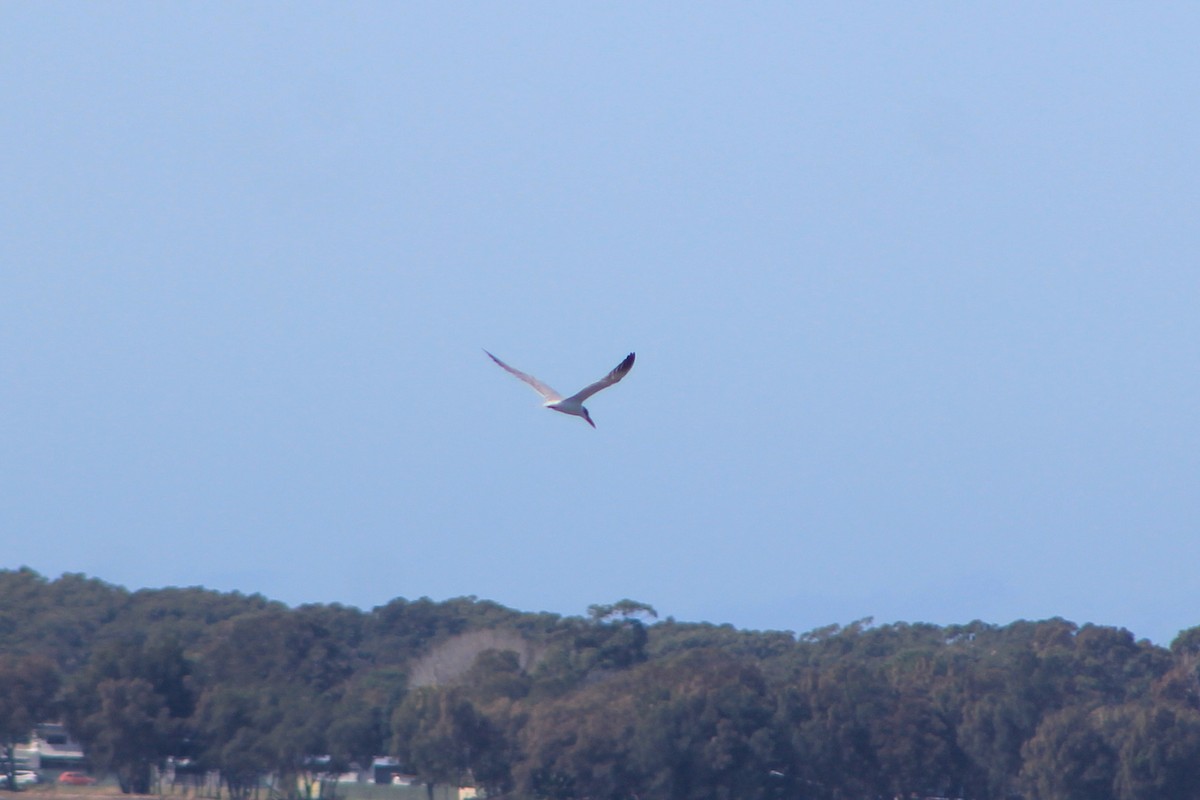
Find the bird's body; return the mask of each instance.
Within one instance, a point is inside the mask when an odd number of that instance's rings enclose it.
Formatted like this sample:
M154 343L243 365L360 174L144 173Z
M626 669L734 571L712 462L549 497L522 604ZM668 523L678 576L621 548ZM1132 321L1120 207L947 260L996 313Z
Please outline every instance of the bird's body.
M615 368L603 378L593 383L571 396L564 397L552 388L535 378L508 365L486 350L484 352L499 366L531 386L544 398L543 406L561 413L580 417L595 429L595 426L583 402L598 392L620 381L632 368L636 356L632 352Z

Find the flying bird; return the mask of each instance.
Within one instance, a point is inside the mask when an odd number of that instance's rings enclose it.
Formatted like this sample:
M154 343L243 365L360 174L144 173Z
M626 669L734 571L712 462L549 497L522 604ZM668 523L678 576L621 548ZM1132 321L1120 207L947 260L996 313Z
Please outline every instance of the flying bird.
M635 353L628 354L623 361L603 378L589 385L575 394L565 398L555 390L536 378L510 366L489 352L484 350L489 357L502 368L534 388L544 399L543 406L562 413L581 417L594 428L596 427L583 403L594 394L620 381L632 368L635 358Z

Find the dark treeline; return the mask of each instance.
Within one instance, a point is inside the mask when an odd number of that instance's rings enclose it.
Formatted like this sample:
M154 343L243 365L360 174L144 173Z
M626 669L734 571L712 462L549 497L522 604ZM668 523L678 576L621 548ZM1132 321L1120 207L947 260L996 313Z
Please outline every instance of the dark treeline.
M654 610L632 601L590 608L587 618L522 613L470 597L440 602L398 599L368 612L337 605L287 606L256 596L177 588L133 592L75 574L52 580L25 569L0 572L0 746L12 747L40 720L61 718L84 745L94 768L115 774L126 791L145 792L154 768L170 755L218 771L232 798L244 797L267 774L290 796L301 796L314 756L327 756L334 771L390 754L424 782L473 783L490 794L524 798L735 800L790 798L830 800L926 795L1002 800L1020 795L1041 800L1196 800L1200 795L1200 627L1185 631L1167 648L1136 640L1125 630L1053 620L996 625L850 624L800 635L667 621L648 624Z

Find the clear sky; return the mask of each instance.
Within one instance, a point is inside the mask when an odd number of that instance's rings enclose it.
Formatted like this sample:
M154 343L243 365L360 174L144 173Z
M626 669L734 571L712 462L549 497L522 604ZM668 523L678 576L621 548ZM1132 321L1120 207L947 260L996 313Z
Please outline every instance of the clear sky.
M851 620L1002 623L1051 617L1123 626L1163 644L1200 618L1200 6L1184 3L15 3L0 8L0 566L89 574L130 588L191 585L369 608L395 597L478 595L522 610L570 613L629 596L678 619L800 631ZM588 403L598 427L541 409L537 395L487 360L481 347L569 392L638 353L630 376Z

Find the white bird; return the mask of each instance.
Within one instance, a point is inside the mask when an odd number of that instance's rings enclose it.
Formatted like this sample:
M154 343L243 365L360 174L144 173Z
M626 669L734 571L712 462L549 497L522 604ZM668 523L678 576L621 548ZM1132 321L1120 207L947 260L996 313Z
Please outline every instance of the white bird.
M496 364L534 388L544 399L544 407L567 414L581 417L594 428L596 427L583 403L594 394L620 381L632 368L636 354L631 353L615 368L603 378L589 385L575 394L565 398L555 390L539 380L508 365L485 349L484 351Z

